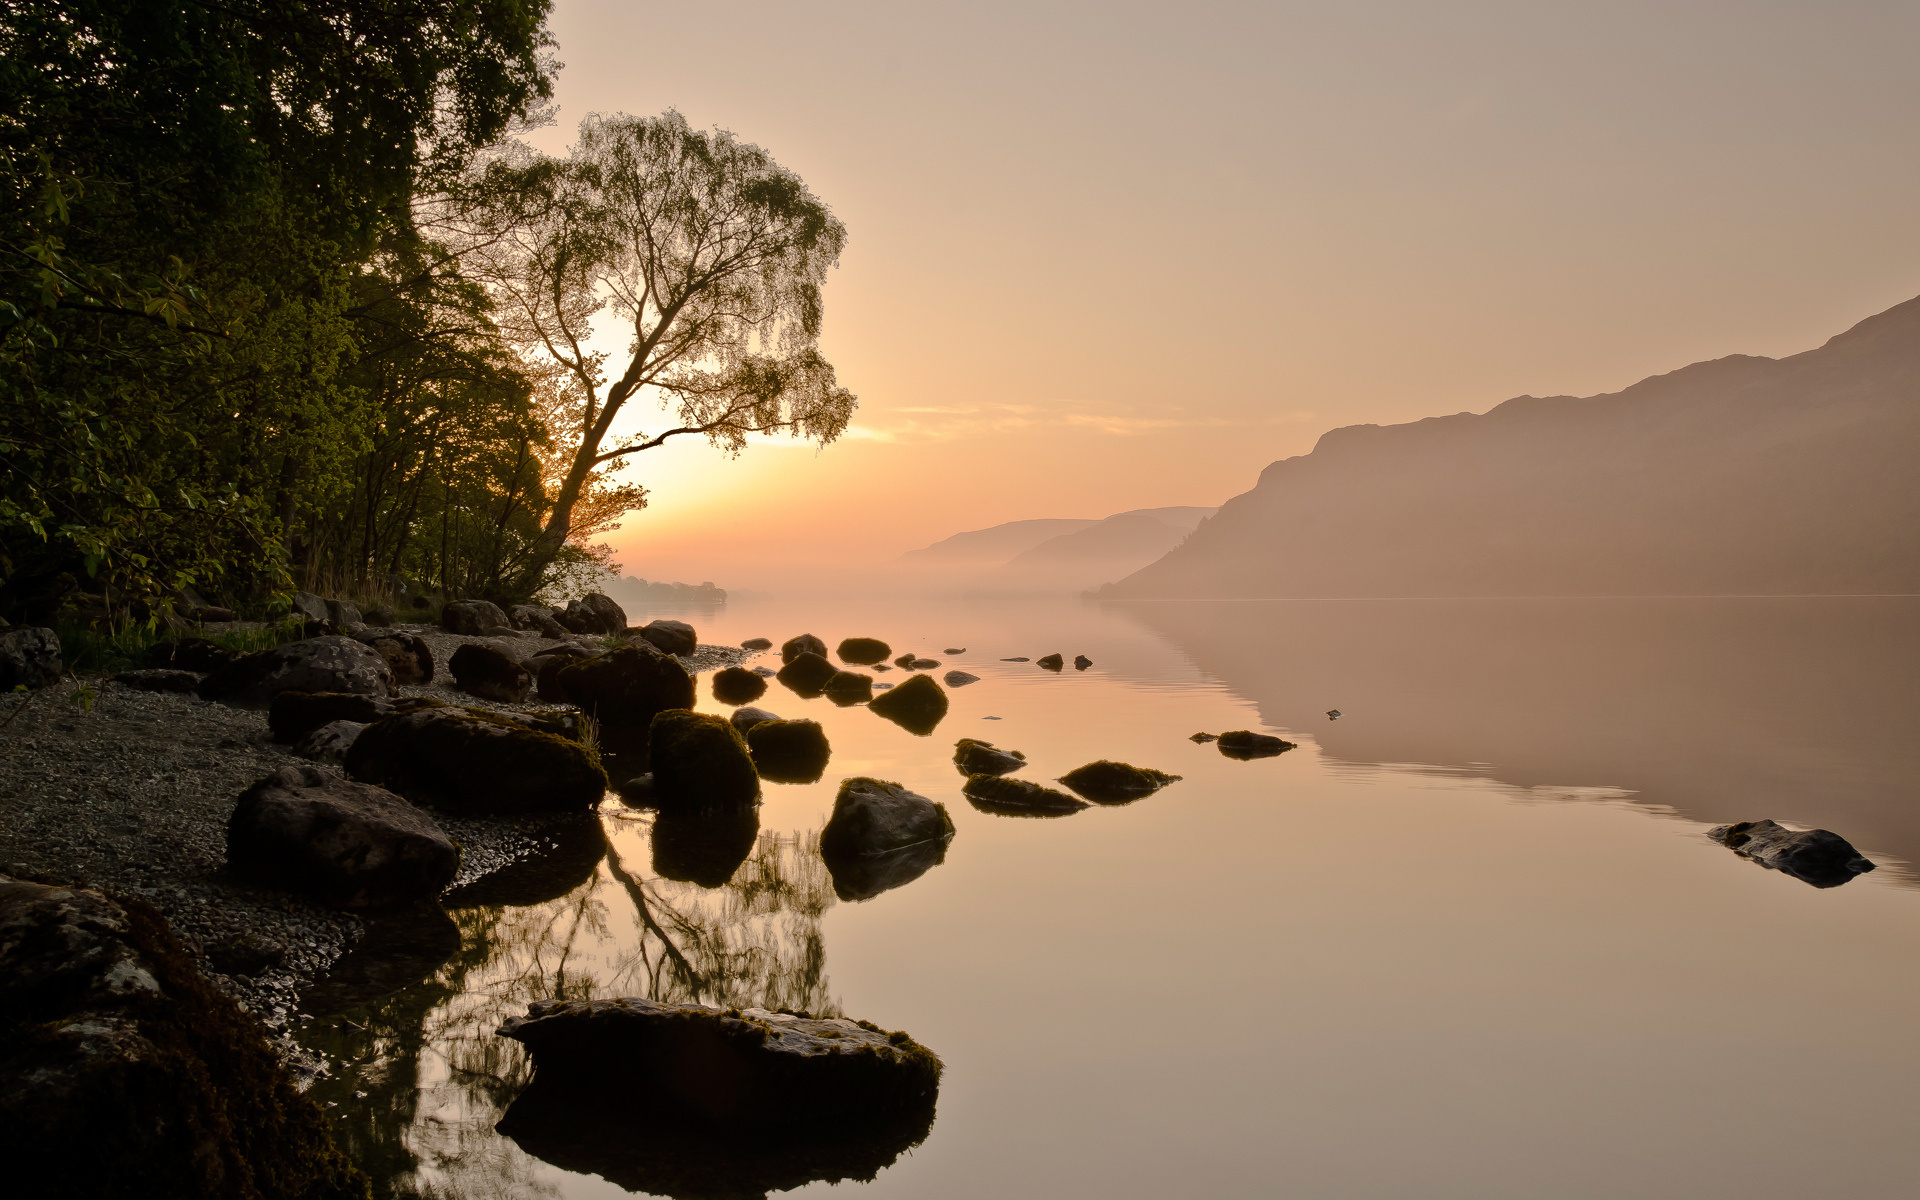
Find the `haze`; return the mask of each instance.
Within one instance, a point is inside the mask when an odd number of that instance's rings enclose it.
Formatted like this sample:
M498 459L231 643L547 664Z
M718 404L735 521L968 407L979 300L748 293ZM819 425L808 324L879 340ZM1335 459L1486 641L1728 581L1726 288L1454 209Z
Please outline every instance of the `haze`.
M1919 292L1920 79L1910 68L1920 15L1910 4L1686 3L982 4L908 7L870 3L653 5L560 0L552 19L562 61L559 122L533 139L558 154L587 112L681 110L696 127L719 125L764 146L836 209L852 239L827 291L826 351L862 403L852 434L826 449L761 442L731 463L701 446L649 452L630 472L653 496L611 539L628 574L751 589L816 569L883 560L958 532L1031 517L1086 517L1154 506L1222 504L1274 460L1307 452L1326 429L1490 408L1510 396L1612 392L1648 375L1726 354L1791 355Z

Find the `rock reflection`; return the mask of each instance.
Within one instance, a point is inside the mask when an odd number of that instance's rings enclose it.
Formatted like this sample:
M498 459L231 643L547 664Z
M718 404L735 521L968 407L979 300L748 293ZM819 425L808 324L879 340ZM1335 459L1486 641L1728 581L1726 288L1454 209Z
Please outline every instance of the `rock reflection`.
M844 901L857 901L869 899L912 882L928 871L944 862L950 842L946 839L937 839L872 857L855 854L826 855L826 861L837 897Z
M759 810L753 807L734 809L700 810L663 810L654 818L652 842L652 861L654 873L669 880L693 883L705 888L723 887L753 850L759 829Z
M493 1129L532 1076L522 1048L493 1032L532 1000L637 994L667 1002L800 1009L828 1016L840 1012L826 977L821 917L836 902L829 874L817 851L817 835L762 833L748 838L750 850L721 887L637 874L630 864L647 861L647 832L661 818L625 813L610 819L597 850L589 837L566 843L575 872L587 858L584 881L564 895L530 904L473 903L450 914L459 936L450 956L426 981L305 1026L298 1039L333 1065L311 1094L333 1116L344 1150L374 1178L380 1197L557 1197L544 1167ZM488 899L484 879L464 890L464 901ZM536 894L500 883L496 896Z

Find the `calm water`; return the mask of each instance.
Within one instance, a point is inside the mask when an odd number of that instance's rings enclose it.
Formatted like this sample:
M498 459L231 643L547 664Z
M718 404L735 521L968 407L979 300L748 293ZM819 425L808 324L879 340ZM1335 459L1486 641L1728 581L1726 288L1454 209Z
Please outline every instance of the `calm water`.
M841 1197L1697 1198L1913 1195L1920 1107L1920 892L1905 860L1920 859L1920 600L1750 600L861 605L738 604L696 620L704 642L870 635L978 674L931 737L773 685L759 706L824 722L835 758L818 785L766 785L757 828L677 828L612 800L540 870L489 882L458 898L459 950L425 982L313 1024L306 1039L341 1064L316 1090L389 1195L609 1198L625 1188L535 1159L492 1129L529 1074L519 1046L491 1032L536 997L634 995L834 1011L910 1032L946 1060L936 1122L923 1145ZM946 804L959 829L944 861L904 888L843 903L812 847L841 778L891 779ZM950 746L962 735L1025 751L1043 781L1096 758L1115 758L1186 777L1141 802L1045 821L987 815L961 798ZM1835 829L1882 867L1829 891L1753 866L1704 838L1708 824L1764 817ZM1276 759L1233 761L1187 735L1241 728L1278 732L1301 747ZM1056 675L1000 657L1086 653L1096 666Z

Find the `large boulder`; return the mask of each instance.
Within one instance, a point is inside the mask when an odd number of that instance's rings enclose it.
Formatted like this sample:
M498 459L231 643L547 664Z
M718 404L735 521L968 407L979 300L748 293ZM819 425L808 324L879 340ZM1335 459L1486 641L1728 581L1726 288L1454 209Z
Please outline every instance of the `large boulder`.
M342 692L381 697L391 695L394 678L385 658L372 648L347 636L331 635L297 641L235 660L209 675L199 688L202 697L245 707L265 707L275 695L285 691Z
M680 656L693 655L698 645L696 631L689 623L666 619L656 619L638 630L638 635L665 653Z
M517 661L496 646L480 643L467 643L456 649L448 664L458 689L476 697L508 703L518 703L525 700L535 684L533 675Z
M1099 760L1076 768L1057 780L1086 799L1105 804L1127 803L1151 794L1182 777L1110 760Z
M496 628L511 627L506 614L496 605L486 600L468 599L449 602L442 610L441 625L447 632L468 636L481 636Z
M396 685L414 686L431 684L435 673L435 661L431 648L425 639L415 634L391 630L380 630L361 634L356 638L380 654L388 665Z
M1845 838L1824 829L1797 831L1788 829L1769 819L1710 828L1707 836L1755 862L1821 888L1837 886L1875 868L1876 864L1859 853Z
M11 691L17 687L40 688L58 678L64 667L58 636L49 628L23 627L0 631L0 692Z
M931 734L948 711L948 699L943 689L931 676L916 673L896 687L873 699L869 706L870 710L894 722L915 735L926 736Z
M557 672L556 684L568 700L608 727L646 727L656 714L671 709L691 709L695 702L694 680L679 661L638 640L608 652L567 665Z
M1023 752L1002 750L987 742L970 738L961 738L955 744L954 762L960 774L967 776L978 774L1005 775L1027 765Z
M40 1200L80 1200L98 1197L193 1197L211 1200L365 1200L369 1182L336 1148L321 1110L298 1091L253 1019L207 981L156 910L138 900L113 900L97 892L0 878L0 1153L12 1192Z
M963 786L963 793L978 809L1003 815L1032 816L1063 816L1078 812L1090 806L1085 801L1031 781L1012 779L986 774L975 774Z
M787 687L803 697L810 697L820 695L827 681L839 673L838 669L820 654L807 649L792 657L778 672L776 678Z
M750 805L758 798L759 782L745 741L725 718L681 709L660 712L650 722L648 749L652 768L654 800L663 805L718 807Z
M540 605L513 605L506 611L510 624L515 629L537 632L550 639L564 639L568 632L555 618L551 609Z
M892 652L888 644L878 639L862 637L843 639L835 651L843 661L860 665L868 665L883 662Z
M823 775L831 756L831 747L820 723L809 720L784 720L774 718L752 722L743 731L756 770L762 779L782 783L813 783Z
M768 690L764 678L746 669L734 666L717 671L712 678L712 691L715 699L725 704L734 705L745 704L762 696Z
M332 722L344 720L365 724L375 721L393 711L394 705L386 699L350 693L288 691L276 695L268 706L268 726L275 740L288 743L298 742L314 730Z
M350 624L364 624L364 616L361 609L350 601L335 599L327 599L325 605L327 614L326 619L336 627L343 629Z
M522 664L535 677L538 698L545 701L563 703L568 701L568 696L560 680L560 673L566 666L595 656L591 652L569 643L547 649Z
M240 795L227 827L227 865L232 874L267 886L312 894L329 903L346 908L372 908L435 897L454 880L460 853L439 826L420 808L381 788L345 779L319 766L290 765L258 781Z
M841 900L865 899L911 881L944 859L945 850L956 829L945 807L896 783L856 776L842 782L831 816L821 834L820 849Z
M618 604L602 594L593 593L584 597L570 601L565 608L554 612L554 618L562 626L573 633L584 635L604 635L624 632L627 627L626 616Z
M790 663L803 653L811 653L825 659L829 650L823 640L811 634L800 634L782 644L781 653L783 662Z
M326 600L315 593L299 591L293 594L290 606L290 615L312 622L323 622L330 619Z
M594 807L606 793L606 777L595 755L581 744L501 716L452 707L429 707L392 714L369 726L354 742L345 764L352 777L387 788L414 801L459 813L502 814L577 811Z

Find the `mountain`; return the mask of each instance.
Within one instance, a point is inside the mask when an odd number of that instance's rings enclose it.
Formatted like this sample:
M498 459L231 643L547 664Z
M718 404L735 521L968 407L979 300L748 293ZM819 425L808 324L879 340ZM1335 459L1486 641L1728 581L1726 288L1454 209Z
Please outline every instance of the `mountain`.
M1116 514L1078 530L1058 535L1018 554L1007 562L1007 567L1014 570L1050 568L1059 565L1092 561L1133 560L1142 565L1164 554L1187 536L1201 521L1219 511L1215 508L1185 506L1137 510Z
M968 563L997 565L1049 539L1097 524L1095 519L1033 519L1010 522L983 529L959 533L926 547L907 552L899 558L902 563L925 565Z
M1920 592L1920 339L1920 298L1863 321L1814 350L1778 360L1740 355L1703 362L1598 397L1518 397L1479 415L1465 413L1391 426L1360 425L1327 432L1312 452L1267 466L1254 489L1234 498L1167 555L1100 591L1113 599L1380 596L1831 594Z

